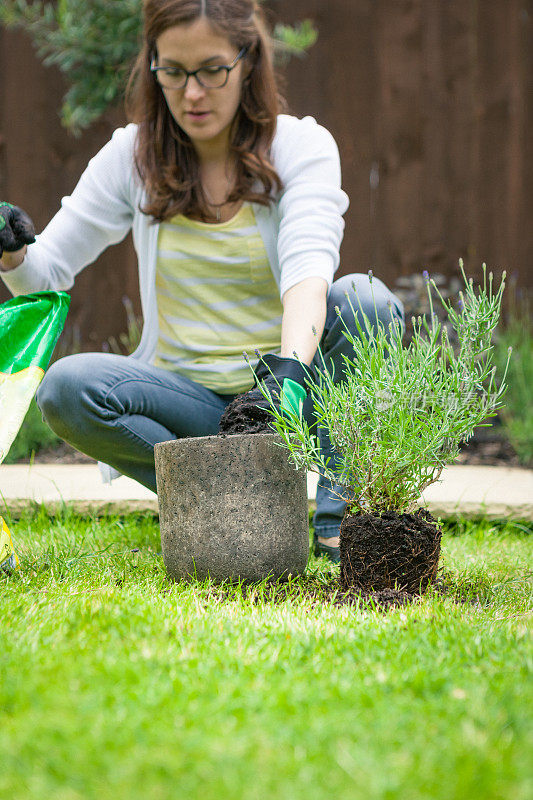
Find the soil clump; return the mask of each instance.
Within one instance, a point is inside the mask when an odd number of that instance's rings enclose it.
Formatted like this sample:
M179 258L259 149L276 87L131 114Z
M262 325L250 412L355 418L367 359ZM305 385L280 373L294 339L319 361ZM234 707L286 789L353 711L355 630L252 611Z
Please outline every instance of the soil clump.
M440 554L441 530L427 509L419 509L413 514L399 514L393 511L387 511L382 514L347 514L342 521L340 531L340 582L343 590L356 590L364 595L384 591L397 590L414 595L422 593L436 576Z
M272 416L264 409L257 406L251 405L249 400L246 400L246 392L234 398L229 404L222 415L219 425L219 434L240 434L273 433L275 431L271 424Z

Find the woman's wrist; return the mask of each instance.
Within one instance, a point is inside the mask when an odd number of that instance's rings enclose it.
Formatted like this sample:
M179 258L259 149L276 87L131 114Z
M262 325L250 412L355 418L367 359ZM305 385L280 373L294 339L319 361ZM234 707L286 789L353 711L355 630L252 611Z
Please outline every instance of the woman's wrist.
M24 260L27 251L27 247L25 244L24 247L17 251L11 252L4 251L0 260L0 271L7 272L12 270L21 265Z

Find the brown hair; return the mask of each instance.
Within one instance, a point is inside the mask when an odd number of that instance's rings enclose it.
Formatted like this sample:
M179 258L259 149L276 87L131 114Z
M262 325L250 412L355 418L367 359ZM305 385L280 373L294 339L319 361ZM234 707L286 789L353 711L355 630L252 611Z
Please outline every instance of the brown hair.
M172 117L161 89L149 67L157 39L165 30L176 25L190 23L203 16L239 50L248 47L244 61L250 71L243 82L241 102L231 129L230 151L236 158L237 167L236 182L227 202L246 200L267 206L272 199L272 189L282 189L282 183L270 159L270 149L276 128L277 115L285 103L278 91L272 58L272 46L262 12L255 0L144 0L144 42L128 82L126 106L129 119L139 125L135 149L135 165L147 191L148 203L139 209L159 222L180 213L207 219L210 215L199 177L199 161L191 140ZM263 188L253 186L258 181Z

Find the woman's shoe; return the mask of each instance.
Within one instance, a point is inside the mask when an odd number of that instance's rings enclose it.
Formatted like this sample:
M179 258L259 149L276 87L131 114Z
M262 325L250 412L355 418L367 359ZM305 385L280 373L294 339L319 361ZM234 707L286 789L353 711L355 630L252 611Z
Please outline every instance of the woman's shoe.
M318 536L314 532L314 554L319 557L324 555L330 561L335 564L340 564L340 546L331 546L319 541Z

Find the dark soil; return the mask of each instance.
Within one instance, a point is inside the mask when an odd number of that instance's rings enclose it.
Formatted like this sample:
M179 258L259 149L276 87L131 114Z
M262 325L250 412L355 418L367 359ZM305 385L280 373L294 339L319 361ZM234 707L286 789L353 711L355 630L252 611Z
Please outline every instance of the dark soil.
M338 608L345 607L366 609L384 613L391 609L420 602L421 596L393 589L364 593L355 590L345 591L340 586L338 578L332 574L331 579L326 582L317 576L308 576L304 578L305 585L298 589L298 596L303 597L310 608L323 607L327 602ZM263 604L277 605L294 596L294 588L290 581L277 581L261 585L258 589L257 585L242 583L213 585L209 587L205 601L205 607L215 599L220 603L226 602L241 597L256 606ZM453 592L441 582L435 581L434 590L440 595L453 597ZM173 590L168 587L162 590L162 594L168 594Z
M459 455L454 464L494 466L503 466L519 468L528 468L520 463L518 457L511 444L507 440L495 439L481 442L474 440L463 446ZM76 450L63 441L58 447L39 450L32 459L34 463L80 464L85 463L95 463L94 459ZM239 417L237 412L232 420L227 420L225 424L226 430L220 431L225 434L240 433L264 433L273 432L273 429L268 427L267 421L258 419L250 431L250 423L243 417ZM27 456L18 460L17 464L30 463L31 457Z
M521 468L533 468L533 463L527 464L521 462L514 448L507 438L501 418L497 414L491 421L490 425L477 427L468 442L462 444L459 455L453 464L493 466L503 466Z
M272 416L265 410L256 406L250 405L249 400L245 400L246 392L234 398L234 399L226 408L221 418L218 431L222 434L244 434L271 433L275 431L271 424L272 420Z
M347 514L342 521L340 531L341 587L345 590L353 589L365 593L396 589L413 594L422 593L436 576L440 551L441 531L431 515L426 509L419 509L413 514L399 514L393 511L384 512L381 516L372 514Z
M521 464L514 449L505 437L498 417L489 428L478 428L469 442L462 445L460 453L454 464L533 468L533 464L527 465ZM223 435L249 433L263 433L276 432L271 425L272 417L263 409L248 406L243 409L243 394L236 397L226 408L221 418L219 432ZM95 463L94 459L79 452L63 441L57 448L40 450L33 457L33 463L62 463L66 464ZM30 463L30 456L19 459L18 463Z
M41 449L31 457L27 456L18 460L17 463L22 464L28 463L69 464L96 464L95 460L87 455L78 451L66 442L61 442L61 444L54 448Z
M502 466L528 469L528 466L521 463L517 454L510 442L505 439L506 438L495 437L482 441L474 439L463 445L459 454L454 463L459 465L486 466ZM529 468L533 467L532 463Z

